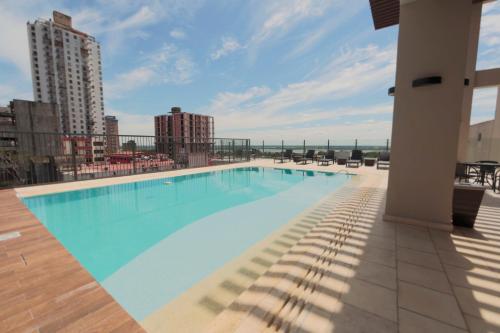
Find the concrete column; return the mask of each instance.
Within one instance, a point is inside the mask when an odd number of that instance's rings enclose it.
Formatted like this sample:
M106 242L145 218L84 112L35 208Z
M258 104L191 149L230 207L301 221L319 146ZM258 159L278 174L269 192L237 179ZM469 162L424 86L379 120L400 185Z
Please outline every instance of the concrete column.
M466 77L471 21L474 11L474 6L470 0L421 0L401 5L396 78L396 89L393 122L391 158L385 220L390 221L415 224L450 230L451 222L454 175L458 148L459 133L464 97L464 81ZM442 84L412 87L412 80L431 76L442 76Z
M494 160L500 162L500 86L497 91L497 97L495 117L493 124L491 143L490 160Z
M472 7L471 17L469 31L469 42L467 56L467 61L465 78L469 79L469 85L464 87L464 92L459 135L459 142L457 156L457 160L463 162L467 160L467 150L469 137L469 133L473 95L475 84L475 77L477 58L482 10L482 3L475 3Z

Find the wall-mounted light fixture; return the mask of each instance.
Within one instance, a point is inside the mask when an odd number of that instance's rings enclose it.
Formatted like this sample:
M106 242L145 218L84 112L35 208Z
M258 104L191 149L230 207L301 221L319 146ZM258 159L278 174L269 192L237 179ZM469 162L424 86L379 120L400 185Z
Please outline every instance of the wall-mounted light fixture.
M426 77L413 80L412 85L412 87L419 87L423 86L441 84L442 82L442 77L440 76L432 76L430 77Z
M388 90L388 95L390 96L394 96L395 94L395 87L393 86L394 87L390 87Z

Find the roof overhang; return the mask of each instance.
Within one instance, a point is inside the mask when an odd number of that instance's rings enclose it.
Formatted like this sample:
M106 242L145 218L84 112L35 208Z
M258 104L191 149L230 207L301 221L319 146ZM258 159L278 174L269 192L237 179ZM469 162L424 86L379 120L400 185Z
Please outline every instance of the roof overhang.
M399 24L399 16L400 6L417 1L418 0L369 0L374 24L376 30L395 25ZM493 1L495 0L472 0L472 3L487 2Z

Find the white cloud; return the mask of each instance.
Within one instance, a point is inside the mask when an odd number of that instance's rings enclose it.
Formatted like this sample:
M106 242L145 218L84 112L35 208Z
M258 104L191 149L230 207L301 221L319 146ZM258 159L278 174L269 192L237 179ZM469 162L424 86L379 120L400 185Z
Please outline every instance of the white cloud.
M0 2L0 55L0 60L10 63L17 67L26 79L31 79L31 74L26 23L26 16L17 11L15 12L7 7L7 3Z
M271 132L267 129L254 129L236 130L224 129L220 130L217 126L217 118L216 121L216 134L220 137L237 137L250 138L252 144L260 144L263 139L268 144L280 144L282 139L287 144L301 144L305 138L307 144L319 144L326 145L328 139L331 145L340 145L353 144L356 138L360 145L385 145L387 139L391 137L392 121L375 121L355 123L344 123L328 125L311 126L307 126L295 128L285 127L280 127L274 128Z
M131 39L138 38L144 39L149 37L146 28L164 21L173 20L181 17L185 20L191 19L200 7L204 4L204 0L140 0L136 1L120 0L102 0L97 6L81 8L79 12L72 13L74 17L74 24L75 28L91 33L103 41L103 47L107 54L113 55L118 53L123 47L127 46L126 41Z
M342 107L332 106L333 102L347 99L380 86L387 86L394 81L395 61L395 46L391 45L385 48L370 45L364 48L345 51L339 55L335 55L330 63L321 67L321 71L316 72L313 78L303 81L293 83L274 91L266 87L253 87L239 93L222 92L217 95L209 106L200 109L215 116L218 135L225 134L248 133L252 139L260 139L257 135L270 132L276 141L283 129L289 127L290 136L299 137L304 128L308 129L310 135L317 136L315 131L319 128L334 128L341 125L328 123L341 121L344 117L391 114L392 110L392 102L364 107ZM380 136L387 138L389 132L385 131Z
M298 24L305 20L322 16L333 3L331 0L280 0L282 1L265 2L264 6L261 11L256 11L257 16L256 25L259 27L251 39L251 44L259 44L271 38L285 34Z
M14 99L19 99L32 100L33 98L32 92L28 91L21 90L16 87L12 85L6 85L0 84L0 106L5 106L11 101Z
M119 30L132 29L151 24L156 22L159 18L159 13L154 11L148 6L142 6L137 12L131 15L125 19L121 21L119 21L112 25L110 30Z
M334 2L331 14L322 24L302 34L299 41L289 54L288 57L293 57L304 53L308 51L318 44L323 39L343 24L349 21L357 14L366 7L365 3L358 1L346 3L348 1L340 0L335 2Z
M482 89L476 89L474 92L472 108L471 115L471 124L473 124L484 121L494 119L495 115L496 106L497 100L497 88L484 88Z
M154 117L150 115L135 114L124 112L108 107L106 112L108 115L112 115L116 116L119 122L119 135L154 135Z
M182 30L178 28L171 30L169 34L172 38L181 40L186 38L186 33Z
M242 48L242 47L238 41L238 40L232 37L222 37L222 41L221 39L222 44L220 48L214 51L211 55L212 60L217 60L230 54Z
M481 22L480 41L480 47L481 51L478 56L478 61L477 68L482 69L491 68L500 66L499 58L500 59L500 2L493 2L483 6L483 14Z
M180 85L190 83L196 73L196 65L187 52L179 49L173 44L164 44L162 48L144 57L140 66L129 71L115 76L113 80L105 82L105 96L114 99L123 97L124 93L135 90L148 85L165 84L171 84Z
M138 88L146 85L150 83L155 76L155 72L150 68L146 66L142 66L134 69L128 72L120 74L115 77L112 82L105 82L105 96L112 99L122 97L124 93L134 90Z

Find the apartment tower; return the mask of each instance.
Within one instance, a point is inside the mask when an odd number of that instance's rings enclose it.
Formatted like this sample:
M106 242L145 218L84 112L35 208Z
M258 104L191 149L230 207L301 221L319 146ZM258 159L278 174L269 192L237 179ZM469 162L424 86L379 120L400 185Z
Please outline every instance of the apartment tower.
M27 28L30 52L34 98L38 102L59 104L60 116L60 127L64 133L85 134L104 134L105 130L104 117L103 94L100 46L95 38L73 28L71 17L54 10L52 20L37 19L34 23L27 22Z
M118 119L114 116L105 116L105 122L106 144L106 152L109 154L118 152L119 148L119 140Z
M155 131L157 150L159 152L172 155L187 154L197 152L204 152L208 150L213 139L214 131L214 118L211 116L182 112L180 107L172 107L169 115L161 115L155 116Z

